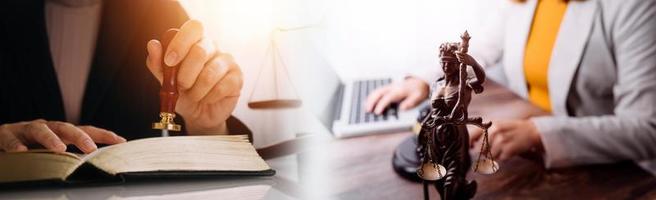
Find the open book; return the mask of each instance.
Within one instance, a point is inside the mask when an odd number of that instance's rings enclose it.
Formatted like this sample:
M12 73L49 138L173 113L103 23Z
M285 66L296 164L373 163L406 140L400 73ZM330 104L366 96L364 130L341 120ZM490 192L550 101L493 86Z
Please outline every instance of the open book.
M19 185L54 182L63 184L114 181L124 181L132 179L149 178L203 177L214 176L271 176L275 173L257 153L255 149L248 141L246 136L238 135L236 136L184 136L151 138L135 140L120 144L100 148L92 153L85 155L80 155L69 153L56 153L45 150L31 150L26 152L10 153L0 153L0 185Z

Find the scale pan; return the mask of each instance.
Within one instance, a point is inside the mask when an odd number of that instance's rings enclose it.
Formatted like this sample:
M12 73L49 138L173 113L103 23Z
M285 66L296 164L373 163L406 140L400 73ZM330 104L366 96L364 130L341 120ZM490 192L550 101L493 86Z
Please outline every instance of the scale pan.
M417 175L421 178L425 180L431 181L435 181L440 179L444 177L446 173L446 170L444 166L438 164L430 163L426 163L422 164L421 168L417 170Z
M248 107L252 109L282 109L297 108L301 106L302 105L302 101L297 99L277 99L273 100L269 100L253 101L248 103Z
M489 174L493 174L497 172L499 168L499 166L497 162L487 158L479 161L477 165L474 166L474 171L480 174L484 174L488 175Z

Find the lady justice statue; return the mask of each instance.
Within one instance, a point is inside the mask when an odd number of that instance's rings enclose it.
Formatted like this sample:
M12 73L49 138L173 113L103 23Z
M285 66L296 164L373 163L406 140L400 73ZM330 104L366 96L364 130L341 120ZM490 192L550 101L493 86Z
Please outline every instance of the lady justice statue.
M474 196L477 186L475 181L466 181L466 175L471 166L471 159L469 153L469 136L466 125L474 125L484 130L483 144L480 152L486 157L482 161L480 155L473 170L482 173L494 173L498 168L489 151L489 144L487 140L487 129L491 126L491 122L484 123L481 117L469 117L467 109L471 99L471 92L479 93L483 92L483 83L486 77L483 68L467 53L470 37L466 30L461 37L462 41L458 43L442 43L439 48L439 55L445 76L436 81L439 86L435 88L431 96L431 110L423 120L418 138L418 151L421 164L416 172L423 180L424 193L425 199L428 199L428 184L432 182L439 193L442 200L463 199L469 199ZM469 79L468 66L470 66L474 76Z

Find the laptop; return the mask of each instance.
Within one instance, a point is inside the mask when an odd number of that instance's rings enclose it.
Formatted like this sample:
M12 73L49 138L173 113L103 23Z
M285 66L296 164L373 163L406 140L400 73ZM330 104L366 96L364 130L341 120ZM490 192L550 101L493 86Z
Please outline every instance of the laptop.
M352 80L342 80L334 70L328 65L320 66L327 69L321 69L313 73L318 80L312 81L320 85L320 92L314 91L311 100L313 105L308 105L312 113L317 116L323 125L337 138L343 138L375 134L405 131L410 131L415 124L418 113L418 109L400 112L396 103L390 106L380 115L366 112L365 107L365 102L368 95L378 88L391 84L393 80L392 77L368 78L359 78Z

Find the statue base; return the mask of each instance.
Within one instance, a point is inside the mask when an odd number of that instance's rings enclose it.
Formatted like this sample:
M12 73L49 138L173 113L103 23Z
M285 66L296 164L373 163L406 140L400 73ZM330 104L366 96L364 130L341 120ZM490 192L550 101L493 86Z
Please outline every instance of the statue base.
M419 158L416 151L418 143L417 135L413 135L403 140L396 148L392 160L392 165L395 172L401 177L409 181L420 183L423 181L417 174L417 169L420 164Z

